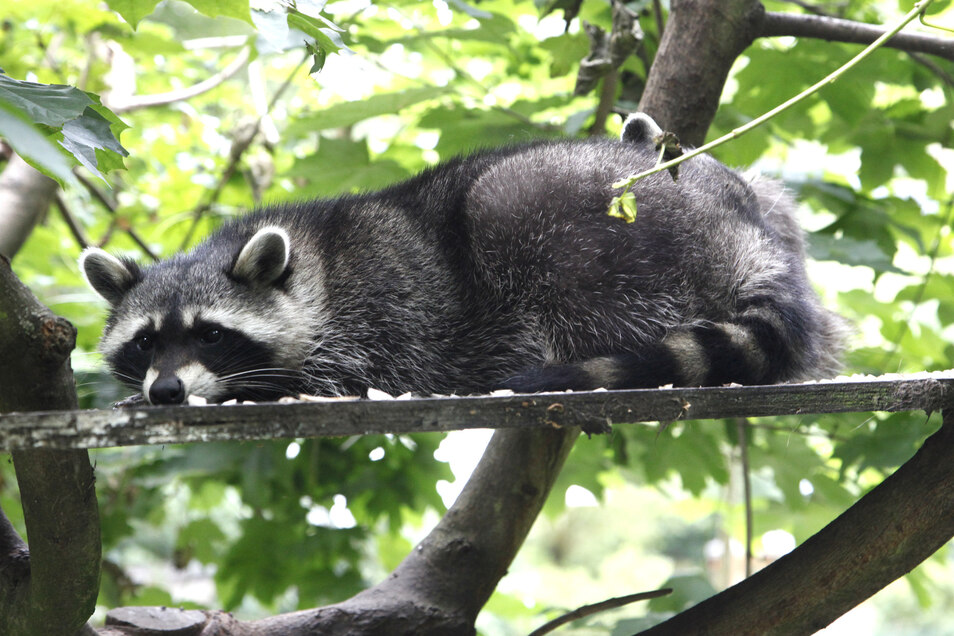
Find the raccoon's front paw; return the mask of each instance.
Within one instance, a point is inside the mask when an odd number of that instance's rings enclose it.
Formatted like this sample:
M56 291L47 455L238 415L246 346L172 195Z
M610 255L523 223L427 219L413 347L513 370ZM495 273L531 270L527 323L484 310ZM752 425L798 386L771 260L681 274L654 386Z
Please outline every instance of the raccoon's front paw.
M128 397L113 403L112 406L115 409L143 406L148 405L142 394L140 393Z

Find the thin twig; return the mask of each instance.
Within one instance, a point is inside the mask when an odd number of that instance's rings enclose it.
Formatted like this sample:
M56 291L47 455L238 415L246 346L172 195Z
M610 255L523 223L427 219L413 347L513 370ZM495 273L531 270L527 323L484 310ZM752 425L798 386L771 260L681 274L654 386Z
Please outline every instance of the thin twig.
M245 46L234 60L227 66L217 73L200 82L185 88L153 95L137 96L130 98L125 102L110 104L111 110L115 113L119 114L150 107L165 105L192 98L209 91L221 84L236 74L248 62L250 55L250 47Z
M661 39L664 31L665 25L663 18L663 10L661 0L653 0L653 11L657 29L657 36Z
M62 193L58 191L55 195L54 202L68 228L79 246L83 249L89 246L89 241L84 232L63 199Z
M736 419L743 485L745 516L745 578L751 577L753 560L752 549L752 542L754 518L752 504L751 482L750 467L748 453L748 419L740 417Z
M651 599L667 595L672 593L672 588L664 588L656 590L632 594L626 596L613 598L602 602L583 606L546 623L532 632L527 636L542 636L565 624L593 614L617 608L634 602Z
M601 88L593 125L589 129L588 134L592 136L600 136L605 134L606 124L609 115L613 112L613 108L615 104L619 73L617 69L611 68L602 78Z
M256 119L250 130L246 131L244 136L233 141L228 164L210 194L193 209L192 216L192 222L180 246L180 250L185 249L191 241L200 220L205 212L209 210L218 199L225 185L235 172L242 157L260 130L262 118L272 111L280 96L288 89L293 79L310 56L307 51L301 61L288 75L282 84L273 95L264 113Z
M800 0L783 0L789 4L793 4L812 14L825 16L836 17L811 3ZM846 3L842 3L839 5L843 8L848 4Z
M159 261L159 256L153 252L146 242L142 239L134 229L125 223L119 223L117 215L118 208L118 204L108 196L101 190L78 169L74 169L73 173L86 190L117 220L116 224L127 234L152 261ZM112 225L106 235L107 239L112 232ZM105 245L105 240L96 244L99 246Z
M615 184L614 187L622 188L624 192L629 190L637 181L657 173L669 170L685 161L707 152L744 134L766 122L830 84L850 70L896 35L903 28L913 20L931 4L934 0L920 0L894 27L885 32L856 56L815 84L771 110L715 140L683 154L676 158L634 175ZM617 202L613 201L610 206L610 210L614 208Z

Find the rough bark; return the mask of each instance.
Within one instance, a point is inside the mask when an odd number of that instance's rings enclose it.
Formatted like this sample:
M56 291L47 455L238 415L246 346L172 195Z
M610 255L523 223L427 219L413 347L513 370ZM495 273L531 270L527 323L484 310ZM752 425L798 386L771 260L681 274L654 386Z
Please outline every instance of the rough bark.
M18 156L14 154L0 175L0 255L12 259L26 239L34 226L53 201L57 188L56 182L33 168Z
M943 427L924 443L915 456L835 520L792 552L749 578L642 634L646 636L697 634L733 636L779 634L810 634L822 628L893 581L910 571L954 536L954 465L950 460L950 450L954 445L954 410L945 410Z
M675 132L683 143L695 146L701 145L718 107L720 97L731 66L740 53L751 44L759 34L759 26L764 15L764 8L758 0L672 0L669 18L638 109L652 116L664 130Z
M759 35L763 37L787 36L806 37L824 40L867 45L873 42L886 31L883 27L827 16L766 12L759 27ZM934 36L917 33L900 33L886 42L885 47L898 49L913 53L926 53L954 61L954 38L943 36Z
M30 450L13 452L30 549L29 553L4 516L0 521L0 633L11 636L47 634L73 635L83 628L94 608L98 589L101 548L93 473L86 450ZM75 342L75 329L68 322L51 314L13 275L8 261L0 256L0 361L0 412L77 408L77 403L69 356Z
M940 410L954 394L954 373L943 372L788 385L651 389L523 395L429 398L389 401L353 400L318 403L262 404L221 407L143 407L119 410L35 412L0 415L0 450L43 448L83 448L199 442L437 432L475 428L548 429L555 425L580 427L587 433L607 432L611 425L637 422L842 412Z

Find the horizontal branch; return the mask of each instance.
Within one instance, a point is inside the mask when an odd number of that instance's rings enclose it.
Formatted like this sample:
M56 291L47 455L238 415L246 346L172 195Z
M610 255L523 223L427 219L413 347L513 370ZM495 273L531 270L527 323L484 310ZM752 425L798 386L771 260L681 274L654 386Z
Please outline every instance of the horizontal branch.
M835 520L791 552L750 577L661 624L643 632L638 636L677 636L700 633L699 626L704 626L707 636L761 636L767 634L813 634L921 563L954 536L954 469L949 459L954 437L954 414L945 410L941 429L927 440L912 458Z
M526 429L578 426L588 433L606 432L612 423L849 412L924 410L936 411L954 402L954 376L948 373L916 376L787 385L740 387L676 388L643 390L549 393L529 395L422 398L402 400L339 400L316 403L280 403L213 406L143 407L130 409L0 414L0 450L39 448L86 448L213 441L435 432L476 428L513 428Z
M163 93L148 95L131 96L122 101L114 101L107 104L115 114L120 114L151 107L162 106L193 98L211 90L229 79L244 67L250 57L250 48L245 46L231 63L215 74L191 86Z
M855 21L819 15L808 15L789 13L767 12L762 19L759 35L766 37L788 36L805 37L856 44L870 44L886 32L883 27L861 23ZM883 46L915 53L926 53L954 61L954 38L947 36L934 36L918 33L900 33L887 41Z

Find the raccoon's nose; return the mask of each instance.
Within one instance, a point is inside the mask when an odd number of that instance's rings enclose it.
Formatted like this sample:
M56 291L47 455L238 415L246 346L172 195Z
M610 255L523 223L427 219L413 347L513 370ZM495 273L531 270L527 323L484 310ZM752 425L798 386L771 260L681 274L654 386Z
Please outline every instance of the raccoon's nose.
M149 389L149 401L153 404L180 404L186 399L184 383L176 376L158 378Z

